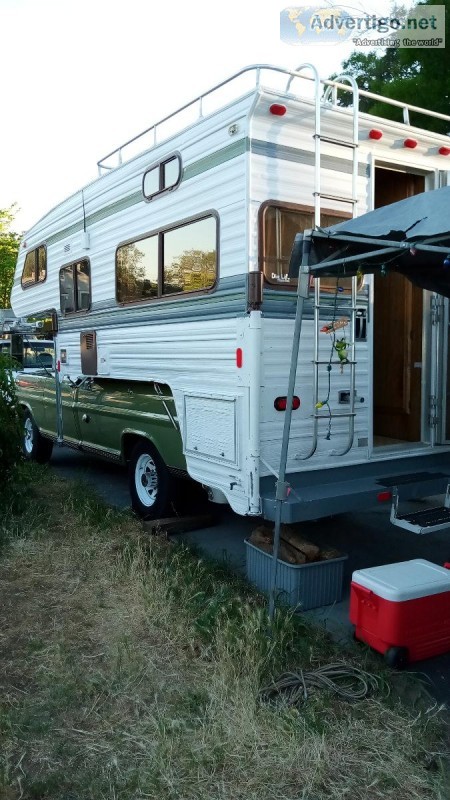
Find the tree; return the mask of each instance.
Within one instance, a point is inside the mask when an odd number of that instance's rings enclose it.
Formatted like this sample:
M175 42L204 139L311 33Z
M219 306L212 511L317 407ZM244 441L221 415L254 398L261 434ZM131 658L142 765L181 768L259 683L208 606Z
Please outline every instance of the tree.
M21 454L21 438L20 413L16 395L15 383L12 370L13 364L12 360L8 357L0 354L0 480L2 484L2 495L5 487L5 482L12 476ZM1 496L0 505L5 498Z
M214 284L216 273L216 254L215 250L210 251L191 249L185 251L179 256L173 260L170 266L166 266L164 274L164 280L165 292L194 291L209 288Z
M436 112L450 115L450 60L445 49L428 47L423 49L417 48L389 48L380 56L375 50L368 53L355 52L342 63L342 71L355 77L360 88ZM361 110L376 115L403 121L401 109L365 98L361 98ZM426 128L442 133L448 133L450 129L450 122L427 117ZM441 0L441 4L445 6L445 27L446 43L450 43L450 0ZM410 118L411 123L420 127L424 125L424 119L422 115L411 113ZM351 101L351 95L343 92L340 101L342 105L348 105ZM428 0L418 5L429 6L437 5L433 0Z
M11 208L4 210L0 209L0 308L10 308L10 296L13 283L15 267L19 248L20 239L20 235L10 230L12 224L14 220L15 207L14 204Z

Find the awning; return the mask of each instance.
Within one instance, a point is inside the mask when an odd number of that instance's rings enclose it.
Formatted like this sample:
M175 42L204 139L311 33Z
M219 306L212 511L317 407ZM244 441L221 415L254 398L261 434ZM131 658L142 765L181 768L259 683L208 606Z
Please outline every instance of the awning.
M298 277L300 265L309 246L308 267L313 276L347 276L378 271L383 273L396 272L403 274L413 283L421 287L450 297L450 186L419 194L333 226L297 234L291 256L289 274L292 278Z

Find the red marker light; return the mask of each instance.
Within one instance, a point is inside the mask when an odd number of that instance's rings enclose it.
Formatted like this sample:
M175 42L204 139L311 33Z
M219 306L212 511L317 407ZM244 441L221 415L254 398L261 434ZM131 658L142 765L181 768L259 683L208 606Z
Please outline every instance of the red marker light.
M58 360L57 363L57 371L60 372L60 360Z
M411 138L408 138L404 140L404 147L411 149L414 149L417 145L418 144L417 140L415 140Z
M378 493L377 498L378 502L389 502L392 498L392 493L389 491L386 491Z
M450 155L450 147L443 146L439 148L438 153L444 156L446 156Z
M270 106L269 110L271 114L278 116L285 116L287 109L285 105L275 103Z
M237 368L242 368L243 364L243 352L241 348L237 348L236 351L236 364Z
M287 396L277 397L274 402L274 408L278 411L285 411L287 407ZM301 403L299 396L294 396L292 402L292 410L296 410L300 407Z
M371 129L368 134L369 138L375 140L379 140L382 138L383 134L381 130L377 129Z

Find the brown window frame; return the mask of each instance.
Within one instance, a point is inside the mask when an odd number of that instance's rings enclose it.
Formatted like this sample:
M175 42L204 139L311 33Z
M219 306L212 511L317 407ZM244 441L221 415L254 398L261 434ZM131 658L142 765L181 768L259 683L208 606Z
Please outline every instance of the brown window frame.
M267 277L265 269L265 256L267 232L265 219L269 209L274 208L287 211L291 211L311 215L311 223L310 228L314 228L314 206L302 204L297 204L270 199L261 204L258 216L259 247L258 260L259 268L263 275L264 285L268 288L278 291L294 291L298 283L296 279L284 283L272 281ZM320 213L336 218L336 224L341 221L347 219L351 219L351 215L346 212L340 212L335 209L323 208Z
M21 278L21 286L23 290L30 288L38 284L46 282L47 276L47 246L43 243L28 251L25 257ZM26 262L30 255L34 254L34 280L23 281ZM39 279L39 251L43 249L45 256L45 270L43 278Z
M75 314L85 313L90 311L91 307L92 294L91 293L91 276L92 278L90 258L83 258L73 262L71 262L60 267L59 272L59 282L60 304L61 313L65 316L69 316ZM89 270L89 303L87 308L77 308L77 302L78 294L77 285L76 270L77 264L87 263ZM61 275L64 270L69 270L71 267L72 273L74 289L74 302L75 308L71 311L62 311L61 294Z

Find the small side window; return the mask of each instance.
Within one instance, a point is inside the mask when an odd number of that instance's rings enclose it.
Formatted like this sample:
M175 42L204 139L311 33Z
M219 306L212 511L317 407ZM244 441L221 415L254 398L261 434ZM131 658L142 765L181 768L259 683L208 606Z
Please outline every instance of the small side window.
M143 186L143 190L144 196L148 199L159 193L160 189L160 180L159 182L160 171L159 166L157 166L145 173L144 178Z
M59 277L60 287L60 306L62 314L68 314L80 311L87 311L90 307L90 262L86 259L66 266L60 269Z
M44 245L42 245L26 254L26 256L21 279L22 288L27 288L38 283L45 281L47 270L47 262L46 249Z
M177 154L151 168L144 174L143 183L143 193L145 198L149 200L166 191L173 189L179 184L181 176L181 159Z
M167 294L207 290L213 288L217 274L217 252L216 248L217 224L215 217L208 217L179 227L161 234L163 258L163 294Z
M131 302L158 297L158 236L154 235L140 240L134 243L127 244L118 248L116 256L116 297L119 302Z

